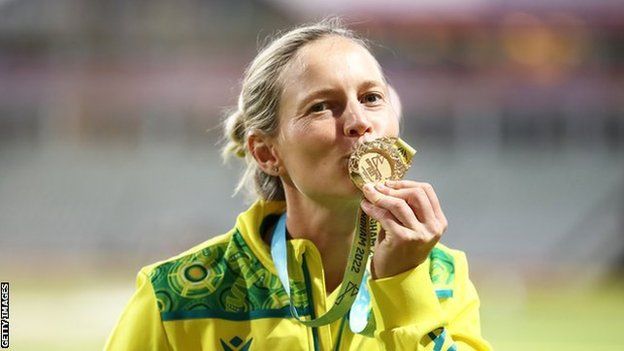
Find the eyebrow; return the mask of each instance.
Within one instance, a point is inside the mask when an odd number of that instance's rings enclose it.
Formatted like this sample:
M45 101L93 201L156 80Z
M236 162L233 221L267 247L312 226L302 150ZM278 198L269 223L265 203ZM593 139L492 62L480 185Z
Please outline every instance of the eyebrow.
M376 86L385 87L385 83L383 82L373 80L369 80L367 81L366 81L361 84L361 88L369 88L373 86Z
M306 95L299 105L297 109L300 110L304 108L309 102L321 96L329 95L330 94L334 93L336 89L330 88L323 88L314 91Z
M300 111L312 100L321 96L329 95L336 92L336 88L321 88L310 93L306 95L302 102L298 105L297 110ZM385 87L385 83L373 80L368 80L360 84L359 90L366 89L375 86Z

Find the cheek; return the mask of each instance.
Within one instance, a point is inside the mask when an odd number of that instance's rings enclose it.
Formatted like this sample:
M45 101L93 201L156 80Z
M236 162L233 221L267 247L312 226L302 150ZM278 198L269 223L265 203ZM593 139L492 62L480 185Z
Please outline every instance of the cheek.
M336 124L334 120L326 119L314 121L303 121L300 123L294 123L288 128L286 137L290 145L301 149L313 151L314 150L322 150L327 148L334 144L336 140Z
M379 135L387 136L391 136L398 137L399 133L399 121L396 115L392 113L381 113L376 120L377 122L376 129L379 131Z
M398 118L394 118L393 123L392 132L393 130L393 136L397 136L398 137L400 132L399 125L399 123Z
M293 165L293 162L297 164L303 164L304 168L306 163L310 166L320 166L324 159L329 154L336 142L336 127L334 122L328 123L330 121L314 121L306 123L293 123L289 125L283 130L282 147L282 154L287 162Z

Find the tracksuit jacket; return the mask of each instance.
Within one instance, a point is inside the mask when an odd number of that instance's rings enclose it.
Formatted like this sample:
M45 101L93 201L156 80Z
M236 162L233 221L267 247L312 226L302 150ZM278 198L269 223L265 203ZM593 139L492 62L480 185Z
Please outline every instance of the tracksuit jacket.
M491 346L481 337L478 295L468 276L468 267L464 253L439 244L434 248L426 261L417 267L395 276L368 281L372 310L376 323L374 336L355 335L349 328L348 315L328 325L315 328L306 327L293 318L289 309L290 301L279 280L268 247L260 235L285 211L285 203L259 200L237 218L235 227L225 234L213 238L175 257L142 268L137 277L136 291L129 301L105 346L105 350L217 350L221 351L284 350L491 350ZM288 239L290 284L295 306L300 315L315 318L325 313L336 301L339 287L327 296L320 253L311 241L304 239Z

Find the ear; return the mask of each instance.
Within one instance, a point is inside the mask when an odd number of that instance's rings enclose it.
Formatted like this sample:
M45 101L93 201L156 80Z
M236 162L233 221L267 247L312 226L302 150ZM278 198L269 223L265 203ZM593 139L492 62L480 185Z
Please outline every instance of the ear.
M254 158L260 168L266 173L273 176L280 176L281 164L272 139L258 131L250 131L247 140L247 149Z

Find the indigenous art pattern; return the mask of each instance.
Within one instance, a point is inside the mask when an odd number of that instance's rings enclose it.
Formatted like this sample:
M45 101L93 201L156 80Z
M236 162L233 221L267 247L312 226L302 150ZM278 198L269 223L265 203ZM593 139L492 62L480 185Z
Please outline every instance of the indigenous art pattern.
M167 262L157 267L150 276L157 300L159 310L164 320L194 318L217 317L229 319L247 319L262 317L289 317L289 299L282 287L278 277L266 269L246 245L240 233L236 230L228 242L211 246L172 261ZM305 316L308 309L304 280L290 280L296 308Z

